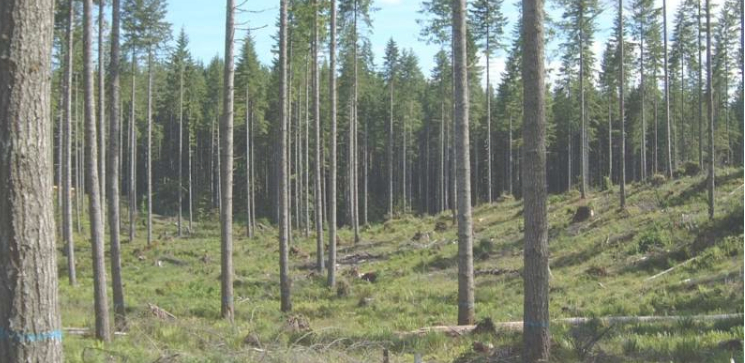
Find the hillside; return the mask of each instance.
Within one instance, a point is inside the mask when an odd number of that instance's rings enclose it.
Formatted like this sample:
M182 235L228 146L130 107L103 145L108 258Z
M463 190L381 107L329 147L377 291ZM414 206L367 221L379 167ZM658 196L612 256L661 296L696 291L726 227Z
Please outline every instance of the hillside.
M349 229L340 230L339 269L343 277L338 290L325 288L325 277L312 272L316 240L295 233L293 245L293 314L279 313L278 245L275 231L265 223L258 237L248 240L241 225L235 228L236 317L233 325L219 319L220 301L219 228L216 220L200 220L190 238L176 239L173 219L157 218L155 228L156 244L147 248L143 238L123 245L125 293L129 313L127 333L105 346L89 337L67 334L64 340L65 358L71 362L123 361L132 362L296 362L383 362L383 349L389 349L391 362L413 362L415 354L421 354L426 362L519 361L520 332L502 331L454 336L442 333L404 334L419 328L456 323L457 238L449 214L420 218L407 216L364 228L361 242L353 246ZM701 176L686 177L659 185L633 184L628 188L628 209L619 211L617 191L593 192L589 200L581 202L577 192L549 197L551 266L550 310L552 318L627 316L692 316L743 312L743 169L718 170L715 220L708 221L704 185ZM679 321L612 325L598 321L578 326L552 323L553 355L558 362L591 361L729 362L730 357L742 361L742 318L706 322L688 318ZM520 201L505 197L494 204L480 206L474 211L477 321L508 322L522 320L522 205ZM90 249L87 236L76 236L79 286L72 288L67 284L65 258L58 257L63 327L87 328L93 325ZM595 215L587 221L573 222L575 212L580 205L591 205ZM164 309L175 317L163 319L154 316L148 303ZM351 276L374 271L374 283ZM490 344L483 353L473 349ZM668 273L650 278L672 267Z

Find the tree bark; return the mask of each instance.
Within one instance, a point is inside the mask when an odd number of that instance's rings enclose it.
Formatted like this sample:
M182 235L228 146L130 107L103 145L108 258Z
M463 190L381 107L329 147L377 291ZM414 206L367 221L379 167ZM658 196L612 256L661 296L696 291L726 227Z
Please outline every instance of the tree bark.
M178 143L179 147L178 156L178 181L177 228L178 237L182 237L182 202L183 198L182 194L183 168L183 98L183 77L184 69L183 58L181 61L179 72L179 128Z
M583 7L584 2L580 2L579 24L578 28L579 32L579 83L581 124L580 141L580 190L581 198L585 199L587 195L587 189L588 177L587 173L588 167L588 156L587 133L585 106L584 73L584 45L583 22L584 18Z
M147 210L147 245L152 244L152 160L152 93L153 83L152 60L152 48L148 48L148 75L147 98L147 153L146 158Z
M313 118L314 122L315 139L314 192L314 215L316 235L316 252L317 258L316 265L318 272L323 272L324 268L323 213L323 208L321 180L322 176L321 171L323 160L321 149L321 133L320 108L320 88L318 69L318 44L319 40L318 23L318 12L320 11L317 0L313 0L313 17L314 21L313 30L313 44L311 61L312 97Z
M133 242L135 237L135 232L136 228L135 221L137 205L136 200L136 139L137 135L136 120L136 79L137 57L135 47L132 50L132 78L131 111L129 126L129 168L130 166L129 175L128 195L129 199L129 242Z
M709 148L707 185L708 193L708 214L711 221L714 217L714 210L715 206L714 202L715 180L715 156L714 133L714 109L712 83L712 56L711 51L712 47L711 38L711 7L710 0L705 0L706 20L706 29L707 47L706 51L707 65L707 122L709 125Z
M524 314L523 357L525 362L547 362L549 358L550 343L548 298L549 290L547 214L546 162L545 131L546 124L545 109L544 20L544 0L524 0L523 5L522 34L524 43L523 47L522 76L524 86L523 101L524 122L523 126L524 152L525 164L522 169L524 182L522 193L524 200L525 250L524 257Z
M472 324L474 320L474 286L473 263L473 225L471 211L469 128L469 105L466 40L466 0L452 0L452 37L454 74L454 84L455 148L457 160L457 189L458 241L458 325L464 325Z
M667 144L666 157L666 168L668 178L672 179L673 175L672 160L672 146L670 112L669 87L668 66L668 49L667 42L668 44L667 27L667 15L666 11L667 7L667 0L663 0L663 45L664 53L663 57L664 79L665 95L664 93L665 105L666 129Z
M288 107L288 92L287 47L288 43L287 28L287 0L280 0L280 42L279 47L280 85L279 89L280 107L279 178L279 215L280 279L281 311L288 312L292 310L291 295L291 283L289 274L288 245L290 223L289 219L288 170L287 165L288 157L287 130L289 121L287 113Z
M91 240L93 273L95 322L96 338L105 342L110 341L111 337L109 325L109 320L105 265L104 235L102 217L99 179L98 174L95 109L94 98L94 78L92 72L92 52L91 48L92 38L92 19L93 5L92 0L84 0L83 52L84 80L85 86L84 95L85 103L84 112L85 118L86 170L86 181L90 188L89 201L89 213Z
M0 357L7 362L63 362L61 323L57 293L58 287L55 242L52 165L50 155L52 143L50 112L51 98L51 54L54 26L53 22L54 2L50 0L8 0L0 3L0 82L0 146L0 208L0 286Z
M69 8L66 29L66 40L65 67L64 81L65 85L64 106L64 119L62 127L62 147L63 155L62 159L64 164L63 170L62 187L63 194L62 203L62 237L65 244L67 258L68 276L70 285L76 285L76 267L74 245L74 239L72 229L72 196L71 192L72 182L72 147L71 143L72 113L72 98L73 76L72 78L74 42L73 36L74 22L74 11L73 0L68 1Z
M623 9L622 0L618 0L619 31L618 35L619 57L619 119L621 127L620 139L620 161L621 165L620 176L620 207L623 209L626 205L626 190L625 192L626 175L625 124L625 115L624 94L625 88L624 59L624 45L623 14Z
M336 69L336 0L331 0L330 5L330 22L329 59L330 57L329 86L330 120L330 139L329 143L330 151L329 161L328 201L329 248L328 269L328 278L327 283L329 287L334 287L336 283L336 242L337 238L336 234L337 222L337 116Z
M225 52L223 104L223 114L219 129L221 129L222 139L220 143L221 152L220 157L221 161L220 170L220 201L221 245L221 295L222 299L221 310L222 317L232 322L234 317L233 286L233 264L232 255L233 251L232 228L232 220L233 162L233 151L234 83L234 26L235 0L227 0L226 11Z
M119 168L121 156L121 144L120 81L119 67L120 53L119 43L120 25L120 0L112 0L111 54L109 70L110 74L109 91L110 99L110 118L109 137L111 150L108 154L107 171L106 177L107 181L108 211L110 238L110 253L112 280L113 300L115 316L115 326L121 331L125 326L125 311L123 287L121 271L120 240L120 212L119 195L120 191L119 180Z
M99 1L98 18L98 111L98 119L99 123L98 138L98 147L99 153L98 168L101 197L102 219L103 228L105 229L106 203L106 147L105 96L105 78L104 55L104 13L105 1Z

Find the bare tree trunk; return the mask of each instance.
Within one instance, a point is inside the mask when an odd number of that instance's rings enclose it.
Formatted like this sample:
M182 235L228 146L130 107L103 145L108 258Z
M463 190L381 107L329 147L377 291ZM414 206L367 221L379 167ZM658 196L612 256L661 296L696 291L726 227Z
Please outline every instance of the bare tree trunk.
M621 135L620 149L621 154L620 159L621 164L620 187L620 207L625 209L626 201L626 193L625 189L626 175L625 124L625 115L624 94L625 88L624 59L624 46L623 17L623 9L622 0L618 0L619 12L619 32L618 36L619 52L619 116L621 128Z
M640 75L641 79L640 83L641 95L641 127L642 131L641 154L641 176L642 180L646 180L647 165L646 162L646 135L647 131L645 109L646 97L644 66L644 25L642 21L641 27L640 52Z
M233 251L232 230L232 215L233 167L233 141L234 93L234 22L235 0L227 0L226 9L225 56L223 101L223 115L220 125L223 137L220 144L221 154L221 166L220 171L221 179L220 196L221 200L220 207L221 237L221 295L222 299L221 310L222 317L232 322L234 317L233 286L233 266L232 255Z
M668 66L668 49L667 45L668 41L667 30L667 15L666 11L667 7L667 0L663 0L663 46L664 50L663 55L664 81L665 93L664 97L665 99L666 135L667 139L666 162L667 175L670 180L673 176L672 157L672 146L670 112L669 87Z
M698 111L698 160L699 168L702 172L704 169L703 146L704 142L703 135L703 100L702 91L703 87L702 72L703 68L701 46L702 48L701 33L701 0L697 0L697 57L698 55L697 74L698 78L697 87L698 99L697 97Z
M178 156L178 181L177 228L178 237L182 237L182 209L183 211L182 203L183 197L182 193L183 187L182 188L183 174L183 101L183 81L184 65L181 63L179 71L179 128L178 143L179 147Z
M62 179L63 183L62 188L63 192L62 205L62 237L66 247L66 251L68 268L68 276L70 285L76 285L76 267L74 249L74 239L72 229L72 196L71 192L72 176L72 147L71 143L72 113L72 97L73 77L72 77L74 42L73 36L74 22L74 8L72 0L68 4L69 8L66 29L66 43L65 66L64 82L65 86L64 107L64 122L62 126L62 133L63 137L62 141L63 161L64 165L63 170L64 174Z
M98 18L98 111L98 151L99 149L98 169L100 185L102 217L103 228L105 229L106 203L106 154L105 100L105 92L104 41L104 13L105 1L99 1Z
M359 242L359 220L358 215L359 211L358 196L358 158L357 135L358 113L358 31L357 27L358 5L358 0L353 0L354 4L353 39L354 43L353 48L353 74L354 78L353 85L353 110L352 123L350 127L350 133L351 147L350 151L351 165L351 179L350 183L352 192L351 197L353 207L352 210L352 225L354 233L354 243Z
M136 228L135 221L137 205L136 200L136 140L137 134L135 114L136 110L135 106L136 102L136 74L137 62L136 51L133 47L132 52L132 84L131 107L131 113L129 127L129 149L130 153L129 162L130 166L129 177L129 241L133 243L135 236L135 232Z
M587 191L588 175L587 177L588 163L587 126L586 126L585 103L584 76L584 47L583 22L584 18L583 7L584 2L580 2L579 19L579 62L579 84L581 125L580 136L580 190L581 198L585 199L587 195Z
M192 178L192 132L187 128L188 152L187 150L188 160L187 172L188 174L188 212L189 218L188 227L188 231L190 235L193 233L193 201ZM192 121L190 113L189 118L190 126Z
M393 126L394 122L394 75L392 74L389 83L389 111L388 134L387 145L386 145L388 176L388 211L387 209L388 218L393 218L393 202L394 198L393 181L393 148L394 130Z
M83 53L84 78L85 88L84 94L85 102L84 112L85 116L86 162L86 182L90 186L89 205L89 212L93 268L94 301L96 338L106 342L110 341L111 337L109 323L108 303L106 291L106 283L104 237L98 175L95 110L94 97L94 86L92 70L92 52L91 48L92 38L92 0L84 0Z
M146 157L147 199L147 245L152 244L152 160L152 92L153 84L152 61L152 49L148 48L148 76L147 99L147 153Z
M457 171L458 187L457 191L458 213L458 325L464 325L472 324L474 320L474 286L473 263L473 227L471 209L469 136L469 106L466 40L466 0L452 0L452 35L454 75L454 84L455 148L457 160Z
M318 8L318 0L313 0L313 17L314 21L313 30L311 66L312 90L312 103L315 139L314 191L314 213L316 236L316 267L319 272L323 272L324 268L323 214L322 188L321 183L322 174L321 171L323 161L323 157L321 149L321 133L320 108L320 88L318 66L318 44L319 40L318 21L318 12L322 10Z
M608 101L608 177L612 184L613 178L613 149L612 130L613 132L612 125L612 103L611 90L609 90Z
M336 243L337 237L336 233L337 223L337 147L337 117L336 113L337 109L336 76L335 78L336 64L336 0L331 0L330 5L330 22L329 59L330 57L329 86L330 120L330 139L329 144L330 150L329 175L329 189L328 193L329 203L328 209L329 239L328 280L328 286L334 287L336 283Z
M288 173L287 162L288 158L287 129L289 122L287 113L288 107L288 73L287 66L288 62L287 53L288 38L287 33L287 0L280 0L280 42L279 46L280 86L280 121L279 190L279 233L280 255L280 277L281 311L288 312L292 310L291 295L291 282L289 274L288 245L290 223L289 218Z
M251 107L249 99L249 89L247 84L246 89L246 124L245 122L246 132L245 134L246 140L246 235L248 238L252 238L254 233L252 228L251 215L251 194L250 192L251 188L250 171L251 167L250 154L250 144L251 146L250 137L251 111Z
M55 259L55 234L52 186L53 182L51 157L52 137L50 130L51 80L51 52L54 28L53 19L54 2L50 0L31 1L25 0L10 0L0 3L0 51L3 57L0 73L0 137L0 198L0 277L0 331L4 335L0 342L0 357L7 362L63 362L61 325L58 298L57 266Z
M486 135L487 145L487 202L492 204L493 200L492 192L493 188L492 183L492 149L491 145L492 141L491 120L491 98L492 96L490 80L490 37L489 32L491 25L485 26L486 34L486 115L487 131ZM488 12L489 7L487 7Z
M78 77L76 74L73 79L74 95L74 103L75 109L73 121L73 140L76 166L75 169L75 213L76 227L78 234L82 234L81 213L82 196L84 196L83 184L81 183L82 176L81 172L82 168L80 140L80 134L79 99Z
M112 15L110 73L109 92L110 98L110 119L109 136L111 151L108 155L106 179L108 179L106 185L108 189L107 195L109 204L108 211L110 238L110 253L112 280L113 301L115 316L115 325L117 329L123 330L125 326L125 311L123 287L121 271L120 240L120 214L119 195L120 191L119 180L119 169L121 154L121 133L120 74L119 64L120 56L119 40L120 28L120 0L112 0Z
M549 256L547 227L546 164L545 130L546 120L545 114L544 25L544 0L524 0L523 5L522 34L524 43L523 47L522 76L524 87L523 109L524 115L523 132L525 165L522 170L524 183L522 193L524 200L525 250L524 257L524 309L523 358L525 362L548 362L550 346L549 317L549 271L548 260Z
M711 7L710 0L705 0L706 20L706 29L707 47L706 51L707 77L707 121L709 125L709 159L707 183L708 195L708 212L710 220L714 218L714 213L715 169L714 171L715 163L714 126L714 109L712 83L712 56L711 51L712 47L711 38L711 15L710 17Z

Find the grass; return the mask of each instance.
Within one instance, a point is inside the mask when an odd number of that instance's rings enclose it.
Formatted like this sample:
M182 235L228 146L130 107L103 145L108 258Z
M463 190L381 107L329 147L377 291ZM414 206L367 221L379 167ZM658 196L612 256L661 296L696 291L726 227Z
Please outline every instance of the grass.
M428 362L460 362L519 361L521 334L510 332L449 337L440 333L417 336L397 334L427 326L455 324L457 313L457 236L448 213L420 218L406 216L363 228L361 242L353 246L349 229L341 229L339 258L364 251L377 258L358 264L359 272L377 271L378 279L374 284L348 276L351 265L341 264L339 276L350 287L343 297L325 286L325 276L312 273L316 238L296 233L293 244L311 257L292 257L293 313L280 313L277 232L269 226L252 239L245 238L243 226L234 227L235 322L231 324L219 318L220 304L219 228L215 217L201 219L191 237L175 238L174 219L156 218L154 234L159 239L147 249L140 229L137 240L123 244L123 272L129 325L128 334L103 345L90 337L64 336L65 360L72 362L254 362L382 362L383 349L389 349L392 362L412 362L417 352ZM715 220L708 220L703 176L685 177L656 186L635 182L628 187L627 209L619 210L617 188L590 193L590 200L580 200L576 191L549 197L551 267L550 308L551 318L650 315L701 315L743 312L743 169L726 169L718 172ZM659 362L742 361L743 319L717 322L691 321L604 326L601 322L580 327L552 324L552 361ZM499 202L478 207L474 212L475 269L522 270L522 201L506 198ZM93 327L91 264L88 236L76 235L78 286L67 284L65 258L59 255L60 295L64 327ZM519 273L476 276L476 320L515 321L522 319L522 279ZM591 204L596 215L588 221L571 223L576 207ZM152 317L146 304L152 303L174 314L178 319L166 322ZM290 317L301 317L310 323L311 331L290 330L286 322ZM475 352L471 347L474 341L494 344L490 353ZM163 255L186 261L186 265L155 264ZM695 259L651 281L646 278L691 259ZM437 222L446 222L447 230L435 232ZM417 233L430 237L413 241ZM251 334L252 344L243 342Z

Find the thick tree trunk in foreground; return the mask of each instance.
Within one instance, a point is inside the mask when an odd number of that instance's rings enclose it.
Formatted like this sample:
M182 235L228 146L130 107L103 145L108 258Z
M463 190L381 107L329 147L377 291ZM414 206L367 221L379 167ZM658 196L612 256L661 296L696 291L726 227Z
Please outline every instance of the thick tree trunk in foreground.
M110 118L109 137L111 149L108 155L107 168L108 210L110 237L110 252L113 298L115 317L115 326L119 329L124 329L125 323L125 312L123 286L121 272L120 241L120 227L119 222L120 218L119 189L119 167L121 160L121 130L119 61L120 57L119 39L120 15L120 0L113 0L112 7L111 49L109 93L111 98L110 105Z
M473 263L473 227L471 211L469 128L469 108L466 41L466 0L453 0L452 5L453 26L452 30L454 70L454 87L455 145L457 161L457 181L458 257L458 325L472 324L474 319L474 286Z
M287 44L287 0L280 0L280 42L279 46L280 78L280 125L279 164L279 212L280 276L281 311L288 312L292 310L288 252L288 244L290 223L289 218L288 171L287 164L288 156L287 131L288 121L287 109L288 99Z
M524 0L523 5L522 35L524 40L522 67L522 76L524 87L523 109L524 115L523 133L524 145L523 188L525 229L524 244L524 311L523 358L525 362L547 362L549 358L550 343L548 297L549 290L547 214L546 159L545 135L546 121L545 111L544 46L544 0Z
M233 287L233 266L232 255L233 251L232 230L232 202L233 180L233 150L234 84L234 22L235 0L227 0L226 13L225 53L223 103L223 113L219 129L223 135L220 144L221 155L220 176L220 201L221 243L221 294L222 298L221 311L222 317L232 321L234 316Z
M53 32L53 0L5 0L0 3L0 82L0 159L0 232L0 329L0 359L9 362L63 362L61 325L57 291L58 285L55 255L55 233L53 209L51 149L52 144L50 112L51 98L51 52Z
M336 282L336 254L337 202L337 147L336 143L337 139L337 119L336 112L337 108L336 79L335 75L336 65L336 0L331 0L330 7L330 27L329 54L330 62L329 81L330 125L330 139L329 143L330 149L328 201L328 205L329 244L328 273L328 279L327 283L330 287L334 287Z
M109 320L105 264L104 232L98 176L96 130L94 95L94 87L91 56L92 30L92 0L85 0L84 4L83 49L84 81L84 102L86 158L86 182L90 188L89 195L89 211L93 273L95 322L96 338L106 342L110 341L111 337L109 324Z

